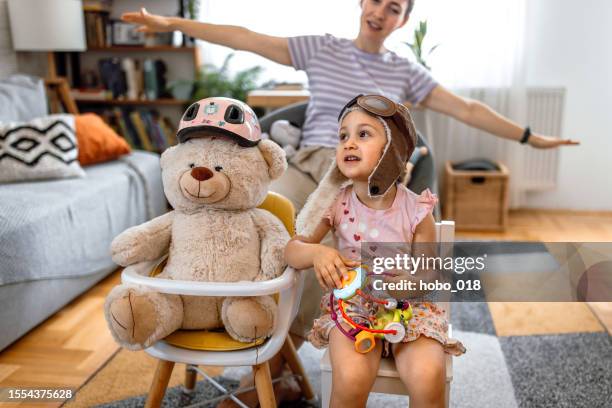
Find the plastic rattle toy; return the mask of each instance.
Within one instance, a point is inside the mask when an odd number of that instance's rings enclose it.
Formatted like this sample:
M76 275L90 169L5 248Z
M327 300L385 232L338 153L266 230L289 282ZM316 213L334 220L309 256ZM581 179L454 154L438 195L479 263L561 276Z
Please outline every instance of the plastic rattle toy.
M383 338L392 343L401 342L406 333L405 323L412 318L412 309L409 303L405 301L398 301L393 298L382 299L376 298L362 291L366 287L368 276L378 276L367 271L367 266L363 265L348 271L347 275L342 278L342 288L333 290L330 294L330 301L331 317L340 331L354 342L356 351L360 353L367 353L375 347L375 338ZM372 327L366 327L355 322L345 313L344 304L355 296L359 296L385 307L378 311L375 317L371 317ZM343 318L352 328L348 331L339 323L337 313L334 307L335 299L337 299L337 306ZM392 273L383 273L380 275L398 276Z

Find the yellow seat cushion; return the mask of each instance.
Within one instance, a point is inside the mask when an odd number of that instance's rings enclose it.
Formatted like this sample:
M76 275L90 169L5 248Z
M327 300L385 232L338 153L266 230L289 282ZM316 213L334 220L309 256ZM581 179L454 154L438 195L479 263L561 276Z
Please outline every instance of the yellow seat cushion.
M245 349L261 345L266 339L260 339L256 341L248 343L241 342L234 339L225 331L193 330L178 330L165 338L164 341L174 346L188 349L206 351L232 351Z

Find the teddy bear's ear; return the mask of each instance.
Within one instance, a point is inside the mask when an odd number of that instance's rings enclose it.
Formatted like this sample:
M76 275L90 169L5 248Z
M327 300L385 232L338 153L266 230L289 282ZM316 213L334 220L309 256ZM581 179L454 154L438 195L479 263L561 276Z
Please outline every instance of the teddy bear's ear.
M278 179L285 171L287 167L287 163L284 150L277 144L271 140L267 139L263 139L258 143L258 147L268 166L269 177L273 180Z

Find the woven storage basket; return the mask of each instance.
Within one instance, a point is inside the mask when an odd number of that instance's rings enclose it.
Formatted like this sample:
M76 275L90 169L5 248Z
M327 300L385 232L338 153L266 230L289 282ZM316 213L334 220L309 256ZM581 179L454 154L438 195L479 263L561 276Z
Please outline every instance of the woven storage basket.
M447 220L455 220L457 230L478 230L501 231L506 228L508 215L508 188L509 176L507 168L501 163L496 162L499 171L475 171L455 170L451 162L447 161L445 165L443 218Z

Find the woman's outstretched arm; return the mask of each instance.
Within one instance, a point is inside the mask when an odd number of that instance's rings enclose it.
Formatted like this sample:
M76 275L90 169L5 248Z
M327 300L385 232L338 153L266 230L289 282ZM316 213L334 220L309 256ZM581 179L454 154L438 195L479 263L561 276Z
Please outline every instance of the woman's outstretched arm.
M225 46L233 49L253 52L280 64L291 65L291 61L287 38L271 36L255 32L238 26L210 24L176 17L166 17L149 13L143 8L138 12L129 12L122 15L122 21L140 25L138 31L147 33L180 31L190 36L212 43Z
M461 97L453 93L438 84L430 93L421 104L427 108L450 116L468 125L485 131L500 137L507 139L519 141L522 137L525 129L514 122L497 113L489 107L481 102ZM531 146L538 148L552 148L564 145L576 145L580 143L570 139L562 139L541 135L536 133L532 133L528 141Z

